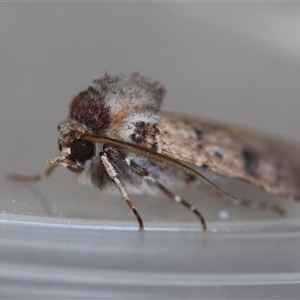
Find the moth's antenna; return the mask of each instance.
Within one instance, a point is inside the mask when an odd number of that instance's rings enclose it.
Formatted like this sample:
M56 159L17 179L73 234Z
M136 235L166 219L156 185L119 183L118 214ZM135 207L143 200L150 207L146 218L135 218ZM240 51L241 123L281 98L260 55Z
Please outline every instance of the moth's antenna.
M229 194L220 188L203 175L194 169L175 159L165 154L161 154L140 146L126 142L100 135L83 135L82 138L94 142L102 144L110 145L120 150L124 150L147 158L153 161L169 164L174 166L194 175L199 178L200 178L210 186L218 193L225 198L224 200L231 204L238 205L242 205L261 209L266 210L270 210L282 216L285 214L285 211L279 206L261 202L248 200L233 196Z
M233 200L239 203L242 200L229 194L220 188L200 173L192 168L169 156L155 152L151 150L137 145L100 135L92 135L88 134L88 135L85 134L80 137L83 139L85 139L91 142L109 145L117 149L122 150L136 154L157 162L165 163L174 166L194 175L199 178L206 182L207 184L211 186L222 195L230 198L231 202Z

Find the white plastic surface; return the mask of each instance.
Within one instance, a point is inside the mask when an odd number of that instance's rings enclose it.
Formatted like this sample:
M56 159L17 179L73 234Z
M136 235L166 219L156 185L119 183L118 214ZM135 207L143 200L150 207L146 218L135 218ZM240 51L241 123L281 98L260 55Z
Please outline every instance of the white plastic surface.
M110 224L97 225L93 224L70 225L58 223L54 224L53 220L46 220L39 225L22 221L17 222L7 221L1 222L0 232L1 237L0 286L1 298L17 298L44 299L56 298L73 299L102 298L125 299L287 299L295 299L299 296L300 266L298 251L300 244L300 222L286 223L279 226L275 224L235 224L230 226L218 225L213 226L216 232L199 233L198 229L188 229L172 227L150 228L145 232L139 232L127 225L112 228ZM243 226L244 231L238 231Z

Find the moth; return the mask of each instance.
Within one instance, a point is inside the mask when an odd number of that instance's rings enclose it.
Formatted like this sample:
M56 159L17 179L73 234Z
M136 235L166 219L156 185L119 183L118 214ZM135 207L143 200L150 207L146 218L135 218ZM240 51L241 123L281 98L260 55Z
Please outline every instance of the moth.
M10 175L11 179L26 181L37 181L49 176L58 165L62 165L78 175L79 183L95 185L102 190L117 190L133 212L139 224L139 229L144 230L143 222L136 208L130 199L128 192L139 193L160 191L173 201L181 204L193 212L200 221L204 232L207 227L203 215L194 206L171 191L173 186L193 183L206 192L229 203L271 210L280 215L284 215L284 210L279 206L240 198L230 195L215 184L206 174L229 177L239 179L261 188L270 193L297 200L300 200L300 148L243 128L206 121L181 114L162 111L161 105L166 92L165 87L158 81L154 81L135 73L128 78L121 76L113 76L106 72L102 78L94 79L87 89L75 96L71 103L69 118L58 125L59 135L58 141L59 155L47 162L51 165L43 172L34 176L26 176L15 174Z

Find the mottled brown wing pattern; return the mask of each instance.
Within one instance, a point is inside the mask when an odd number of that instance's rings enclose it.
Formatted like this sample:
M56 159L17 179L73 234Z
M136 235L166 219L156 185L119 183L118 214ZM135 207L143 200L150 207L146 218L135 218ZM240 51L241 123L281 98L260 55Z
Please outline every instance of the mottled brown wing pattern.
M181 161L209 169L216 173L230 177L241 179L274 194L294 199L300 199L300 146L283 142L237 126L220 124L193 118L175 113L161 112L161 118L158 127L160 133L158 136L158 152L168 155Z

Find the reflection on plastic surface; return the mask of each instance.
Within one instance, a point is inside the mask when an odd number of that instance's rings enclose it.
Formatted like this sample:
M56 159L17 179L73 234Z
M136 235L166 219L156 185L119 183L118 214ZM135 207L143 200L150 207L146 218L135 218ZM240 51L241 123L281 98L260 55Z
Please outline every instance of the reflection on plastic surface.
M109 222L91 223L83 224L82 220L72 220L72 224L59 220L44 218L31 223L26 217L11 221L7 215L6 220L2 219L0 228L1 244L0 279L0 295L12 298L91 298L124 298L128 299L147 298L200 298L229 297L243 299L268 297L296 298L296 292L299 292L300 274L300 263L297 250L300 246L300 221L272 222L210 224L211 232L201 233L199 228L189 227L185 224L164 224L160 227L148 228L144 232L140 232L134 227L134 223L120 223L113 228Z

